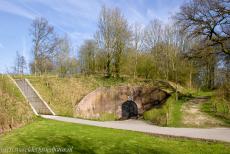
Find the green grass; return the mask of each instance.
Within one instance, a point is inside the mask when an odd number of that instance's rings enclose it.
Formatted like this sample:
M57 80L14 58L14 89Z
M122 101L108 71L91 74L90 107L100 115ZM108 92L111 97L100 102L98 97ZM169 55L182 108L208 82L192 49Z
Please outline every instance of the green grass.
M182 121L182 117L183 115L181 109L182 105L186 102L188 98L187 97L183 97L176 101L175 97L175 93L174 95L170 96L166 102L160 106L156 108L154 108L148 111L144 112L144 116L143 114L144 119L150 121L154 124L162 126L179 127L183 127Z
M76 124L60 122L57 121L40 119L40 120L24 127L13 131L2 136L0 136L0 148L27 148L36 147L51 148L55 147L70 148L72 147L73 153L90 153L94 154L96 153L101 154L105 153L116 154L122 153L120 154L136 154L134 153L143 154L159 153L172 154L183 154L181 153L192 154L196 153L203 154L226 154L230 153L230 143L211 142L195 140L175 138L161 137L157 137L149 135L143 133L121 130L105 128Z
M154 108L148 111L144 112L143 116L145 120L147 120L154 124L162 126L167 126L167 116L168 106L169 105L165 104L159 107L155 108Z
M224 124L225 125L229 127L230 125L230 108L229 104L226 100L215 98L217 97L212 97L211 100L210 100L205 103L201 105L201 111L205 112L211 116L212 116L222 121Z
M34 120L34 116L32 110L19 90L13 82L5 75L1 75L0 78L0 133L6 131L10 130L12 128L21 126Z
M169 119L168 126L173 127L180 127L184 126L182 124L182 118L183 114L181 110L183 103L185 103L187 100L187 98L181 98L177 101L176 102L174 94L171 98L170 97L168 101L169 105Z
M193 97L199 97L206 96L210 97L213 96L214 92L215 91L204 91L196 89L187 89L186 93L191 95Z
M0 78L0 88L2 93L6 93L14 97L19 101L25 101L24 97L23 96L18 89L9 78L5 75L1 75Z
M182 122L183 112L181 109L183 104L187 102L190 99L197 97L201 97L206 96L210 97L213 96L214 91L207 91L207 92L199 90L189 89L183 88L184 91L182 91L183 95L181 93L177 102L174 94L168 98L168 100L162 105L145 112L143 117L145 118L143 119L150 121L154 124L163 126L176 127L187 127Z
M182 122L183 112L181 111L182 105L188 101L190 99L192 99L196 97L212 97L214 93L214 91L207 91L197 90L191 89L193 90L186 89L186 91L184 91L185 95L180 97L179 97L178 101L176 101L175 96L175 94L170 97L166 102L168 107L169 117L167 126L172 127L188 127L188 126L183 124Z

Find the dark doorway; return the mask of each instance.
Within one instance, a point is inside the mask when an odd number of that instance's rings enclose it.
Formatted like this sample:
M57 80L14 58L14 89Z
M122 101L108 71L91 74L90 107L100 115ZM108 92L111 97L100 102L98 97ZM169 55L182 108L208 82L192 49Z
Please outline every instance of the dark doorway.
M124 102L122 105L122 119L137 118L138 114L138 110L137 106L135 102L129 100L129 101Z

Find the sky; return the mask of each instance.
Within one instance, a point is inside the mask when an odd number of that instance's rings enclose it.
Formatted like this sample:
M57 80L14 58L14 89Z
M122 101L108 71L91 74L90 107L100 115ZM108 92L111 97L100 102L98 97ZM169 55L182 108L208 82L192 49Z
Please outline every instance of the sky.
M137 23L144 26L148 24L152 20L157 18L165 23L168 23L171 16L178 11L180 7L184 2L184 0L0 0L0 73L5 73L11 70L14 65L17 50L21 54L25 56L27 63L31 62L31 51L32 47L31 38L29 31L32 21L37 17L43 17L47 19L52 26L54 26L56 32L60 35L68 35L75 50L72 56L77 55L78 48L80 47L84 40L92 38L97 28L97 22L101 7L104 5L108 7L119 7L130 24Z

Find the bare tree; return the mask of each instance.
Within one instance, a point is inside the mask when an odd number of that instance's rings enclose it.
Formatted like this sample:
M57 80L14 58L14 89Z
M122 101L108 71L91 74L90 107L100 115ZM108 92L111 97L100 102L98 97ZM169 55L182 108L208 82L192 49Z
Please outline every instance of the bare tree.
M182 30L187 32L193 37L201 36L202 37L206 40L206 44L209 46L219 46L222 52L226 54L230 54L230 9L229 0L191 0L183 5L180 10L180 11L176 16L176 18L179 24L182 28Z
M117 8L112 11L112 12L114 27L115 36L114 53L114 59L115 73L116 77L120 77L121 57L125 50L127 45L130 40L131 33L129 30L127 21L121 13L121 11Z
M111 67L113 62L115 69L115 73L118 77L119 76L120 70L120 60L122 53L126 47L126 43L129 39L130 35L130 33L128 29L128 25L127 21L121 13L121 11L117 8L107 8L103 6L99 17L98 28L95 37L97 41L98 45L102 50L102 54L104 54L106 58L105 66L106 76L111 76L112 71Z
M14 71L16 74L24 74L24 70L26 69L26 61L24 56L19 54L19 53L17 50L15 62Z
M48 21L44 18L36 18L33 22L31 26L30 33L31 33L33 46L32 52L34 57L34 61L32 65L33 65L35 74L39 73L43 73L45 72L51 67L52 63L52 57L55 51L55 47L57 46L57 40L54 32L54 28L53 27L49 25Z
M133 73L135 79L136 77L137 71L138 59L138 55L139 55L141 50L143 46L144 33L143 29L139 24L135 23L133 26L132 33L132 37L133 47L135 54L135 63L134 71Z
M70 41L67 35L66 34L63 38L59 38L56 50L55 59L55 65L57 73L62 77L63 77L69 73L70 71L69 72L71 60L70 54L71 50L71 46Z
M162 25L163 25L161 21L157 19L152 20L154 21L150 21L150 22L145 29L144 40L144 44L145 50L151 50L151 48L153 48L157 43L161 42L163 38L162 39L163 29Z
M97 47L96 42L93 40L87 40L83 42L85 43L80 47L80 56L79 54L80 62L81 72L85 73L86 74L91 74L95 73L95 62Z
M103 6L100 13L98 24L98 29L95 36L99 47L102 49L102 54L104 54L106 56L105 69L106 76L111 76L111 65L113 48L115 40L114 36L113 27L111 10Z

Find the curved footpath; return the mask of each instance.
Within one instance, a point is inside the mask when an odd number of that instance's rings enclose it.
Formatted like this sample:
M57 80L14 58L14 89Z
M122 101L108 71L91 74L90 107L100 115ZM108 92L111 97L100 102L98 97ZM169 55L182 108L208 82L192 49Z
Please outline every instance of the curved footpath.
M230 128L204 128L206 129L200 128L182 128L164 127L154 126L156 125L151 125L143 121L130 119L131 120L117 121L104 121L106 122L96 121L86 120L75 118L57 116L47 115L41 115L43 118L50 119L67 122L83 124L101 127L111 128L118 129L128 130L141 132L155 134L172 136L181 137L196 138L200 139L213 140L217 140L221 141L230 142Z

